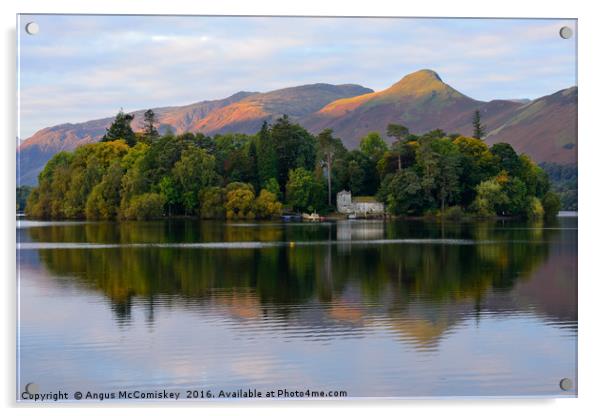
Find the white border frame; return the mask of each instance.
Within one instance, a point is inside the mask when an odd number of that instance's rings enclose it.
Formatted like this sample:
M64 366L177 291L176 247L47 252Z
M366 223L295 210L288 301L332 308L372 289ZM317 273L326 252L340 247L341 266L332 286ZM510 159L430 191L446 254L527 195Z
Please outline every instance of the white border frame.
M174 0L167 2L159 0L103 0L88 0L84 2L73 0L6 0L1 3L4 52L1 69L4 95L0 105L3 123L2 154L4 158L0 195L11 195L7 203L1 205L3 248L0 252L5 270L3 274L2 331L5 336L1 345L4 374L0 379L0 392L3 406L10 408L8 414L31 413L29 406L16 405L15 396L16 279L14 209L15 204L16 96L16 39L15 22L17 13L170 14L227 15L275 15L465 17L510 17L577 18L579 34L579 190L580 222L585 225L579 232L579 399L508 399L466 400L462 399L428 400L371 400L330 402L268 402L183 403L160 405L128 405L128 412L135 414L165 414L168 408L175 407L179 412L194 414L210 410L212 414L230 414L244 410L257 415L289 413L296 414L316 413L325 414L339 409L351 414L363 414L373 410L387 414L411 413L417 410L430 413L462 414L494 415L526 410L533 414L593 413L593 409L599 408L597 379L600 368L600 323L598 319L597 297L602 287L596 260L601 220L596 214L602 205L596 168L602 155L602 140L599 123L601 59L598 40L602 39L602 16L597 12L595 2L570 2L562 1L531 2L512 0L495 3L469 0L414 2L394 2L383 0L365 2L310 0L292 3L272 0L225 0L209 3ZM75 405L62 405L39 409L52 414L82 414ZM121 407L104 403L103 407L86 408L85 413L95 415Z

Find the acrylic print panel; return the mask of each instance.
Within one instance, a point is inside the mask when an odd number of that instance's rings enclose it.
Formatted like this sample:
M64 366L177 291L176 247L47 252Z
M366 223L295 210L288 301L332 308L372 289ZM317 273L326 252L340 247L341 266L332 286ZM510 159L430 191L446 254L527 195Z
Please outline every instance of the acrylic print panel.
M576 20L527 19L352 18L45 15L18 16L19 126L17 208L18 312L17 400L22 401L168 401L248 399L335 399L478 396L569 397L577 396L577 149Z

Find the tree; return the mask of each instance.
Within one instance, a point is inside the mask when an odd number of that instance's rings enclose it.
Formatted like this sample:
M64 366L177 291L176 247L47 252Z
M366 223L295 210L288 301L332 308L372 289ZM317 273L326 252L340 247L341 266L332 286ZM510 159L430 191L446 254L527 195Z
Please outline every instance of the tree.
M389 213L395 215L418 215L422 213L424 208L424 193L422 188L420 179L414 170L410 169L402 169L401 171L387 175L376 197L384 203Z
M148 191L150 187L146 171L143 170L142 165L149 148L148 144L138 143L137 145L129 149L128 153L121 159L121 164L124 170L124 174L121 179L120 204L119 214L123 217L131 199L136 195L144 193Z
M277 159L277 179L280 185L281 189L285 189L286 184L288 179L289 171L300 167L309 170L313 170L315 166L316 154L316 139L300 125L291 123L288 117L285 115L277 119L271 128L271 139L275 146Z
M30 194L33 189L33 187L25 185L21 186L16 187L16 212L20 212L24 211L27 200Z
M561 201L559 197L556 193L552 192L547 192L544 196L541 201L546 219L548 220L552 219L556 217L561 207Z
M289 179L286 186L286 199L288 204L296 211L315 211L320 210L323 205L324 189L323 183L317 179L311 172L303 168L297 168L289 172Z
M403 125L393 124L388 124L387 129L387 137L393 137L394 141L392 147L396 150L398 166L397 167L398 171L401 171L402 167L401 160L401 148L403 141L409 134L409 129Z
M124 171L119 160L117 160L109 167L101 182L94 186L88 197L86 202L85 213L87 219L114 219L118 214L120 206L120 201L121 183Z
M528 197L529 202L527 206L527 211L526 215L529 220L538 220L544 217L544 209L541 202L538 197L533 196Z
M278 177L278 165L276 151L276 147L273 143L269 126L265 120L262 125L261 129L257 135L257 169L259 185L265 187L268 180Z
M271 178L266 182L265 187L265 189L276 196L278 200L282 200L282 194L280 190L280 188L276 179L275 178Z
M333 133L332 129L324 129L317 137L319 158L326 170L328 191L328 205L332 207L332 170L333 160L337 146L337 141L332 134Z
M490 148L490 152L494 155L499 171L503 170L512 176L521 176L522 170L522 164L520 159L510 144L506 143L496 143Z
M440 145L437 150L439 157L438 164L439 172L439 176L437 180L437 185L439 196L441 211L442 214L445 210L445 203L453 197L459 190L459 172L460 162L459 153L453 143L448 140L443 140L435 142Z
M460 170L459 183L460 187L459 196L459 203L467 208L475 199L477 185L498 173L498 168L494 157L485 143L481 140L470 137L459 136L454 139L453 143L457 147L460 154Z
M199 192L199 203L200 209L199 213L201 218L206 219L221 219L225 217L225 189L215 186L206 188L202 188Z
M363 187L365 179L365 173L358 162L355 160L351 160L348 164L347 171L348 169L348 187L352 194L358 195L362 195Z
M473 137L480 140L483 139L486 133L485 131L486 127L485 126L481 124L481 118L480 111L476 110L474 114L472 122L473 128Z
M387 145L381 137L378 132L370 132L365 136L361 139L359 148L361 152L367 156L375 163L379 160L387 149Z
M49 160L38 176L38 187L33 190L28 197L25 209L26 215L38 218L64 218L64 203L63 198L69 187L71 171L71 164L74 158L74 153L62 151L56 154Z
M263 188L255 201L255 206L254 210L257 217L261 219L266 219L271 218L275 216L281 215L282 211L282 203L279 202L276 195L270 192Z
M260 189L261 186L259 181L258 166L258 158L256 141L252 137L247 147L247 176L246 180L253 185L255 189Z
M211 186L216 184L217 178L215 171L215 158L204 150L196 147L189 147L181 153L180 161L176 162L172 170L172 176L181 197L181 201L176 201L182 203L187 214L193 213L198 208L198 194L200 189Z
M530 201L530 197L525 183L519 178L510 176L506 171L503 171L495 177L496 182L500 184L502 191L505 196L496 202L496 210L498 215L507 216L514 216L527 217Z
M255 219L255 214L253 210L254 206L255 195L251 186L247 184L242 184L247 186L234 186L227 190L225 205L226 213L226 217L229 219Z
M445 203L450 201L454 195L459 192L460 154L457 148L449 138L438 138L426 135L422 137L419 142L419 147L417 151L417 163L422 172L422 186L427 194L431 194L434 199L438 199L442 214L445 209Z
M162 195L155 193L146 193L144 194L133 197L125 214L125 218L129 219L146 220L160 218L163 214L163 207L165 203L165 199Z
M410 167L416 163L416 157L415 146L407 142L405 143L394 143L391 150L385 152L381 158L377 163L377 169L381 178L383 178L389 173L399 172L401 169Z
M478 215L486 217L495 215L502 210L498 207L509 204L507 195L503 192L501 184L494 178L482 182L477 186L476 197L473 204L473 209Z
M177 204L180 199L180 196L174 182L173 178L170 176L164 176L159 183L160 194L164 202L168 207L168 215L172 215L172 207Z
M399 142L409 134L409 129L406 127L402 125L396 124L388 124L387 129L387 136L389 137L393 137L397 143L398 142Z
M223 177L226 183L233 182L239 182L252 183L256 182L256 158L250 154L251 146L253 143L253 138L245 134L231 133L220 135L214 137L215 146L215 154L217 169L218 173Z
M509 176L506 171L502 171L495 177L483 182L477 186L477 196L473 205L473 210L482 215L491 215L510 216L526 218L534 218L540 215L540 208L541 204L538 198L528 193L527 187L521 179Z
M528 208L530 204L530 197L526 186L523 181L518 178L509 178L509 180L501 186L508 197L509 203L507 207L504 211L505 215L516 216L526 216L528 212Z
M377 161L373 160L365 153L357 149L356 149L346 154L347 172L347 182L345 187L357 195L375 195L380 185L380 179L377 168Z
M197 132L194 138L194 142L195 146L199 147L207 151L210 155L215 155L216 148L215 141L212 137L203 135L203 133Z
M180 159L183 152L190 147L195 145L196 140L195 135L189 133L177 136L169 134L165 135L151 144L139 162L139 168L142 173L142 180L146 189L154 192L160 192L159 184L163 177L172 175L172 170L174 166Z
M550 184L547 173L540 167L535 164L527 155L524 154L519 156L520 166L518 177L524 182L528 189L529 194L535 195L536 197L541 198L550 190Z
M136 143L136 137L131 127L131 123L134 119L134 115L124 113L123 110L120 110L104 135L101 140L103 142L118 140L123 140L130 146L134 146Z
M122 139L110 142L96 143L78 147L73 153L67 165L55 167L51 183L47 184L52 189L48 190L51 195L51 214L53 218L86 218L85 210L88 197L94 187L102 180L110 165L124 156L130 149Z
M143 134L147 142L151 143L160 136L155 126L156 120L155 114L151 108L144 113L144 121Z

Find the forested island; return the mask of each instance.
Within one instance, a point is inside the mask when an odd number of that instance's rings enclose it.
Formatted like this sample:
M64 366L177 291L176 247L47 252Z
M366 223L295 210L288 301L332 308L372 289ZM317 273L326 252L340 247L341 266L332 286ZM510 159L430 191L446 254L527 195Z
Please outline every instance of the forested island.
M385 204L388 214L395 216L438 215L448 217L516 217L532 219L555 217L561 205L560 197L552 190L547 173L526 155L518 155L509 144L497 143L490 147L482 141L483 129L475 112L473 138L436 130L420 135L411 134L403 125L390 124L386 132L393 141L390 147L378 133L370 133L362 138L358 149L349 150L327 129L314 136L284 115L271 124L265 122L259 132L253 135L233 133L211 136L189 133L176 135L168 131L161 135L158 131L154 113L150 110L145 113L144 131L134 132L130 126L133 116L120 111L100 142L81 146L72 152L59 152L48 162L38 178L38 186L29 192L25 208L26 215L37 218L58 219L150 219L168 216L198 216L204 219L266 219L281 215L283 211L328 213L333 211L333 195L346 188L356 195L374 196Z

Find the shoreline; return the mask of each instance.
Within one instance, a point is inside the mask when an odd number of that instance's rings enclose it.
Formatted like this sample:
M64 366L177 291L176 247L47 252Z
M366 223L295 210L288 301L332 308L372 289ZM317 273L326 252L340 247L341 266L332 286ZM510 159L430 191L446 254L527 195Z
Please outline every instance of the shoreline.
M216 219L204 219L197 216L183 215L166 216L147 220L127 220L125 219L91 220L84 218L64 218L58 219L46 218L28 217L23 213L16 213L16 221L64 222L71 222L75 221L79 222L102 223L125 223L146 222L172 220L196 220L200 222L207 221L220 221L226 223L260 222L265 223L313 223L328 222L351 221L379 221L383 222L392 221L418 221L471 222L494 221L522 221L531 222L539 220L531 220L518 217L508 217L500 216L482 217L471 215L463 215L458 218L454 218L437 215L411 216L393 216L389 215L352 218L348 218L347 214L330 214L323 216L321 221L309 221L299 220L287 221L279 217L268 219L255 219L251 220L245 219L233 220L214 218ZM560 211L555 218L578 218L578 211Z

